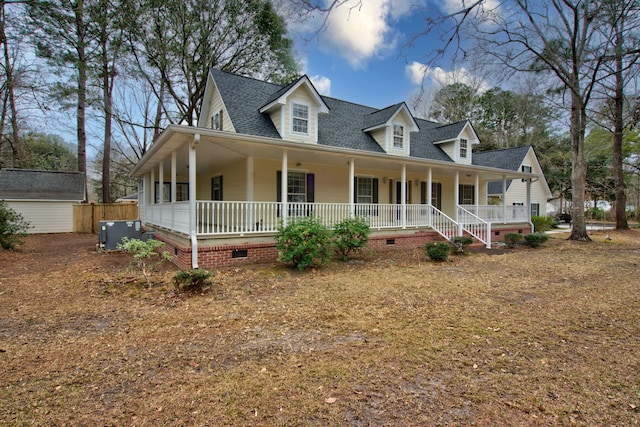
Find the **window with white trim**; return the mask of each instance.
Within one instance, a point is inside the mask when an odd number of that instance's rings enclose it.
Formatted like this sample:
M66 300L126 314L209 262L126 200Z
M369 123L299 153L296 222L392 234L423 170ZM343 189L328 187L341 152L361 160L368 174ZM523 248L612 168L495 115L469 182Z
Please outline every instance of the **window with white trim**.
M302 172L296 172L292 171L288 173L287 187L288 197L288 202L307 202L307 197L306 173Z
M356 203L373 203L373 178L369 177L356 177Z
M475 185L460 184L459 186L459 190L458 205L471 205L475 204Z
M530 166L523 165L522 168L522 172L528 173L532 173L532 167ZM525 182L529 179L524 179L523 177L522 182Z
M463 158L467 158L468 152L468 141L465 139L460 139L460 151L459 149L460 156L458 157Z
M301 104L293 103L292 106L292 132L300 134L308 135L309 119L309 107Z
M393 128L393 147L396 148L403 148L404 144L404 127L401 125L394 125Z

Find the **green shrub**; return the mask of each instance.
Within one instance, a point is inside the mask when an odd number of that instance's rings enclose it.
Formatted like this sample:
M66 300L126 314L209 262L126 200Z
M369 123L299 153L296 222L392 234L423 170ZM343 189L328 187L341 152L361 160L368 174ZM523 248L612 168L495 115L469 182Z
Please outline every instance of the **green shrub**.
M282 262L290 262L300 270L310 267L322 266L331 256L333 251L331 238L332 236L331 230L313 217L299 219L294 221L284 227L280 227L276 235L276 246L279 251L279 260Z
M514 247L521 243L523 239L523 235L522 234L514 233L509 233L504 235L504 242L506 243L508 247Z
M451 243L455 249L456 253L460 254L464 252L464 248L469 245L473 243L473 238L469 236L465 235L463 236L457 236L451 239Z
M149 287L152 285L151 278L152 273L156 270L159 265L164 259L171 260L169 253L165 251L159 254L158 249L164 246L163 242L157 240L151 239L144 241L137 239L130 239L124 236L121 243L117 245L117 249L133 254L132 266L140 269Z
M2 249L9 250L13 249L16 245L20 245L24 243L22 239L27 235L26 231L30 228L30 224L24 219L22 215L9 208L4 200L0 200L0 246Z
M531 222L533 223L535 232L543 233L554 228L555 224L555 220L550 217L536 216L531 216Z
M371 230L365 219L357 217L343 220L335 226L333 234L334 234L334 242L335 248L343 260L347 260L350 253L359 250L367 245Z
M524 238L528 245L535 248L539 246L547 241L549 237L546 234L542 233L530 233L532 234L527 234Z
M449 243L445 242L431 242L425 245L425 251L427 255L431 260L439 262L447 260L451 247Z
M174 275L172 280L177 291L186 292L192 292L197 293L202 292L207 288L213 284L211 280L212 273L204 269L193 269L189 270L180 270Z

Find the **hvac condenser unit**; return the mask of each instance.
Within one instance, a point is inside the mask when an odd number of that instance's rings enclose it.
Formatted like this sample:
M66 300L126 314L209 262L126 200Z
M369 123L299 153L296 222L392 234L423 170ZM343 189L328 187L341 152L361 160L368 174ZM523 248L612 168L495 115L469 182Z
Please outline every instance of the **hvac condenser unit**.
M126 237L130 239L142 239L142 235L141 220L119 220L117 221L100 221L100 226L98 248L99 251L117 250L120 243L122 243L122 238Z

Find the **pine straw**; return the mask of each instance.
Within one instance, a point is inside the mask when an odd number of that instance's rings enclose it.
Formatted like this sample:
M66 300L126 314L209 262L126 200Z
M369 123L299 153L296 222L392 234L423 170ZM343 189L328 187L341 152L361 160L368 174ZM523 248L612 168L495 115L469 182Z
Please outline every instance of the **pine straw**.
M32 236L18 252L0 252L0 403L0 425L292 425L380 426L385 425L638 425L640 418L640 294L638 275L640 256L640 230L609 233L614 239L605 244L604 233L593 233L591 243L568 242L565 235L555 235L539 249L479 251L439 264L428 262L420 250L366 255L346 263L338 261L318 270L303 272L275 264L216 271L216 285L203 295L176 295L169 282L174 269L168 265L155 278L163 283L146 290L126 268L126 254L96 254L92 235Z

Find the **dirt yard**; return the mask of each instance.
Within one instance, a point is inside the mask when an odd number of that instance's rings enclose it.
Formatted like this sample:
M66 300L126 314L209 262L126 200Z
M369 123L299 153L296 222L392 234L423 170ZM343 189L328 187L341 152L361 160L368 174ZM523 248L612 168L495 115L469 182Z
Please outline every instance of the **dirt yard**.
M97 235L32 235L18 251L0 253L0 425L269 426L531 426L584 425L631 426L640 424L640 229L622 233L611 232L612 242L605 242L605 234L596 232L591 243L568 242L565 235L556 235L540 249L481 251L454 257L442 264L429 263L420 250L362 255L348 262L337 261L317 270L300 272L278 263L215 271L215 285L206 293L194 295L176 294L170 281L176 268L165 264L154 277L156 285L149 289L128 269L129 255L96 252Z

